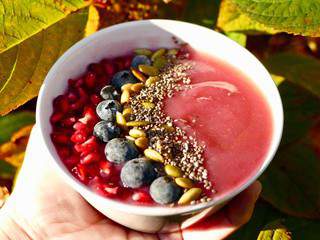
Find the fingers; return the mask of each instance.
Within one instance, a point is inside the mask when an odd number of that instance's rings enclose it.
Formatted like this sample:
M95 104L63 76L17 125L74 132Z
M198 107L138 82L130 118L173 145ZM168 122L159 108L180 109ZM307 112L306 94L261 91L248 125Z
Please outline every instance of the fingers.
M245 190L234 199L227 205L226 212L229 220L232 225L236 226L240 226L248 222L252 215L254 209L255 203L257 200L261 192L262 188L261 183L257 181L256 180L250 187Z
M182 231L182 235L184 240L192 240L196 239L207 240L218 240L223 239L239 228L239 227L247 222L250 218L253 212L255 203L257 200L261 191L261 185L259 182L255 182L248 188L241 193L231 201L228 205L218 212L212 216L194 225L189 228Z

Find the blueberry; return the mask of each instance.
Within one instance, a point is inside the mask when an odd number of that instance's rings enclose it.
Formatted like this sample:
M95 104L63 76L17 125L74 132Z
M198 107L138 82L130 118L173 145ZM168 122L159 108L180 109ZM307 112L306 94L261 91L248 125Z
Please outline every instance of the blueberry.
M110 85L107 85L101 89L100 94L103 99L108 100L113 100L114 98L113 91L114 93L114 87Z
M122 138L114 138L107 143L105 149L105 154L108 161L119 164L130 160L138 157L139 153L138 149L136 147L133 142L130 141Z
M116 113L117 111L121 112L122 111L122 107L121 105L118 101L114 100L104 100L97 105L96 110L97 115L103 120L110 122L116 121L115 120Z
M112 122L100 121L94 127L94 128L93 132L94 136L98 137L101 141L106 142L107 142L112 139L120 136L120 128L114 125Z
M138 55L134 57L131 63L131 67L136 68L138 68L139 65L151 65L152 62L151 61L147 56L143 55Z
M130 71L126 70L125 70L115 73L111 81L113 86L118 90L121 90L121 87L126 84L129 83L136 83L138 82L135 78Z
M178 200L182 194L182 189L178 186L168 177L160 177L155 180L152 183L150 187L150 194L153 200L158 203L161 204L167 204L172 203Z
M120 177L122 182L124 186L132 188L138 188L149 184L155 179L157 174L153 165L151 161L149 161L144 158L137 158L127 162L122 168Z

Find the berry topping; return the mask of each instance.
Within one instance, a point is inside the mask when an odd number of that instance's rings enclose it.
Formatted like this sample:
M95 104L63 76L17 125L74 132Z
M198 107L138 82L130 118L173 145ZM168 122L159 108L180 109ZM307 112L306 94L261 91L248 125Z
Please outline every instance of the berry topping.
M114 90L115 90L113 86L109 85L107 85L101 89L100 94L103 99L108 100L112 100L114 99L114 95L113 94Z
M122 107L118 101L114 100L107 100L100 102L97 107L96 110L97 115L103 120L110 122L114 122L116 117L116 113L117 111L120 112L122 111Z
M152 63L151 61L147 56L143 55L138 55L134 57L131 63L131 67L136 68L134 69L138 69L138 66L141 65L151 65Z
M118 90L120 90L123 85L130 83L136 83L138 82L134 77L131 72L127 70L122 70L124 71L117 72L113 77L111 81L113 86Z
M99 121L94 127L94 129L93 134L102 141L105 142L107 142L112 139L120 136L120 128L116 126L111 122L103 121Z
M150 194L153 200L158 203L161 204L167 204L172 203L178 200L182 194L182 189L178 186L168 177L160 177L155 180L152 183L150 187Z
M132 188L138 188L147 185L153 181L156 178L157 174L153 165L151 161L149 161L144 158L138 158L129 161L124 165L121 171L121 180L124 186Z
M105 149L105 154L108 161L115 163L120 164L135 158L139 156L139 152L135 145L130 141L125 139L119 138L114 138L107 143Z

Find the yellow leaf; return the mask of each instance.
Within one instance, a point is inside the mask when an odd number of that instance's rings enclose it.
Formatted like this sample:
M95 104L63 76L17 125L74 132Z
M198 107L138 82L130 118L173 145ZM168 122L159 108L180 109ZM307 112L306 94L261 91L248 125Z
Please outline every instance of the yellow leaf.
M99 27L100 19L99 13L97 9L94 5L90 5L88 13L88 19L87 24L85 30L85 36L88 36L97 31Z
M256 33L264 33L273 34L279 32L272 28L264 25L258 22L253 20L249 17L241 13L237 5L232 2L232 0L223 0L220 5L219 15L218 17L217 26L225 32L233 32Z
M43 80L45 77L48 71L59 56L75 42L83 37L87 19L87 10L83 10L69 15L68 17L22 42L22 43L0 54L0 115L3 115L23 104L37 95Z

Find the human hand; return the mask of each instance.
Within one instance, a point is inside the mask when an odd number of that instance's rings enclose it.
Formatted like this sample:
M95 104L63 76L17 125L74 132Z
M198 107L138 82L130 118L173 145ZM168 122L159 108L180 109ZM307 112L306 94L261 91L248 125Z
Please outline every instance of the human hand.
M92 207L75 191L62 180L50 166L48 159L50 157L42 142L38 133L38 129L34 128L32 132L29 142L24 163L22 167L14 190L8 201L0 212L0 239L4 240L8 239L19 240L86 240L90 239L95 240L149 240L153 239L168 240L192 240L196 239L207 240L219 240L224 238L233 232L248 221L252 214L255 203L261 191L261 184L257 181L236 197L224 208L205 220L179 232L168 234L145 234L134 231L120 225L103 216Z

